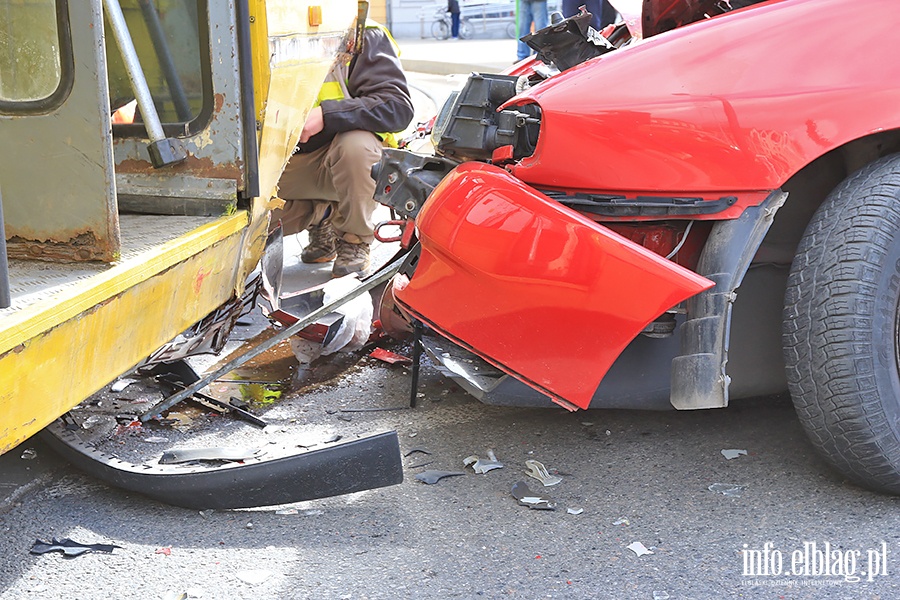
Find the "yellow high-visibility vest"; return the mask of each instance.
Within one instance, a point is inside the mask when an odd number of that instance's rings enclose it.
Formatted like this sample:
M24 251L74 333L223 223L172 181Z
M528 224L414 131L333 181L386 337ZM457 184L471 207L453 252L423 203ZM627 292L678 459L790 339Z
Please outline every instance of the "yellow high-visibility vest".
M319 106L323 100L338 100L343 99L349 96L349 92L346 87L347 81L330 80L326 80L320 89L315 106ZM401 132L372 132L381 139L384 145L393 148L398 148L398 143L397 134ZM377 28L382 30L391 42L397 55L399 56L399 47L387 28L376 22L370 19L366 20L366 28ZM331 73L328 77L333 77Z

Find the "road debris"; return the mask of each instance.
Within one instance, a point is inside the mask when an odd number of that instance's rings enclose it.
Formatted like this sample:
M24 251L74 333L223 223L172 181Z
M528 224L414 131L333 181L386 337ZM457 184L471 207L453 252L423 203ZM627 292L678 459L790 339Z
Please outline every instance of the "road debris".
M652 592L653 598L653 600L669 600L670 596L667 591L654 591Z
M255 570L248 570L237 572L236 577L242 581L251 585L257 585L264 582L274 574L272 571L261 569L257 569Z
M407 451L404 455L404 457L408 457L415 453L420 453L425 454L430 456L431 452L424 448L420 447L414 447Z
M556 485L563 481L561 477L549 473L544 465L538 461L534 460L526 460L525 464L527 468L526 475L538 480L546 487Z
M123 548L120 546L109 544L82 544L67 538L58 539L52 538L50 543L39 540L35 541L30 551L33 554L43 554L54 551L62 552L65 557L76 557L88 552L97 552L112 553L115 548Z
M567 513L573 515L579 515L583 513L585 509L578 507L580 508L576 508L571 507L567 508Z
M528 487L525 482L521 481L513 485L511 492L512 496L517 500L520 505L530 507L528 508L539 510L555 510L556 506L556 502L548 497L537 494Z
M499 462L492 449L487 451L488 458L484 460L480 459L477 455L471 455L463 460L464 466L471 466L476 474L485 474L490 471L495 469L499 469L504 467L503 463Z
M130 385L139 381L138 379L130 378L123 378L117 380L111 385L110 390L111 392L116 393L122 392L124 390Z
M708 487L709 491L720 493L727 496L734 497L739 497L747 486L734 484L720 483L714 483Z
M418 474L414 477L418 480L426 484L436 484L441 478L465 475L465 472L429 470Z
M157 554L161 554L166 556L170 556L172 552L172 551L171 547L161 547L156 549L154 553Z
M640 542L634 542L628 546L627 545L627 549L631 550L639 557L645 555L651 555L655 553L648 549Z
M621 517L613 522L613 525L623 525L628 526L631 524L630 523L629 519L625 517Z
M20 457L23 460L34 460L37 456L37 451L33 448L26 448L22 453Z
M743 455L747 455L748 454L747 450L741 449L722 449L721 453L725 458L727 460L731 460Z
M372 351L369 355L370 357L389 364L412 365L412 358L399 354L390 351L379 347Z

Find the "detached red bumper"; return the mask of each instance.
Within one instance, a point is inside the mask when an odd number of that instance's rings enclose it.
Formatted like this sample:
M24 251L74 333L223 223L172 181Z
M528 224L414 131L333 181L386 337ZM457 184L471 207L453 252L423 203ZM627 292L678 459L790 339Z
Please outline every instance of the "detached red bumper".
M394 291L398 302L433 328L568 408L587 408L603 376L628 343L649 323L677 303L712 286L712 282L628 240L537 192L497 167L473 162L459 166L439 184L417 218L422 255L409 285Z

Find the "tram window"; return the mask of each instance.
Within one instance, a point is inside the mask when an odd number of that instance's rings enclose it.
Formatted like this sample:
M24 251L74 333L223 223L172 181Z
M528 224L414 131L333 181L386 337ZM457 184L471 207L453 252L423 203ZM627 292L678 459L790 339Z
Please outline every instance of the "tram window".
M120 4L158 115L169 135L184 135L201 129L211 111L211 98L207 98L209 87L208 48L205 19L207 2L200 0L120 0ZM106 45L111 106L114 111L123 107L114 117L114 134L124 136L146 136L143 126L118 123L128 123L134 110L134 95L121 53L107 23ZM135 121L140 121L140 110L133 114Z
M68 28L68 9L66 0L0 0L0 114L46 113L60 105L71 89L72 77L71 45Z

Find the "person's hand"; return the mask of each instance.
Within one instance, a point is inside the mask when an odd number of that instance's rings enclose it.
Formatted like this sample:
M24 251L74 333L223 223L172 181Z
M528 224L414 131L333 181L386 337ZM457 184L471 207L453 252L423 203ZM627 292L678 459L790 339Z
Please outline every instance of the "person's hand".
M300 136L299 142L304 143L308 142L310 138L324 129L324 120L321 106L315 106L310 112L305 123Z

